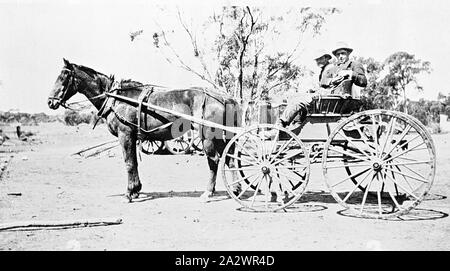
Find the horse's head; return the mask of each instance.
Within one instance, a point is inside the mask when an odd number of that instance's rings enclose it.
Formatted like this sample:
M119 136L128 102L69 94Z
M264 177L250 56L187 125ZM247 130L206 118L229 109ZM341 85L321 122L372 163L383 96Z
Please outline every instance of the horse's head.
M75 69L74 64L72 64L64 58L64 66L54 85L53 89L50 94L48 100L48 105L50 109L56 110L60 105L65 106L65 102L77 93L77 89L75 86L77 85L75 73Z

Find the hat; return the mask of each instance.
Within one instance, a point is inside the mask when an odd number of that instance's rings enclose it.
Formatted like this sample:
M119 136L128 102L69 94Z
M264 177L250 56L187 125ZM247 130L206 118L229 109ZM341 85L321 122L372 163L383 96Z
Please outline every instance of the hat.
M349 47L346 43L342 42L338 42L335 47L335 48L337 48L332 51L333 55L337 56L336 55L336 52L339 50L344 49L348 51L350 55L350 53L354 50L353 49Z
M332 57L327 51L323 49L320 49L316 51L314 55L315 56L314 60L320 59L321 57L326 56L327 56L328 59L331 59Z

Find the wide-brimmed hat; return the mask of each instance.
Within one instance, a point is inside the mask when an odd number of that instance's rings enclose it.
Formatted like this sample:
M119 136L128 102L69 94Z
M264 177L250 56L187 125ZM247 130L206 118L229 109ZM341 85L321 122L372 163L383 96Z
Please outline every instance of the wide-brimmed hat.
M314 55L314 60L316 60L324 56L325 56L329 59L333 58L332 57L327 51L323 49L320 49L316 51Z
M338 42L336 45L334 50L332 51L333 55L337 56L336 55L336 52L339 50L344 49L348 51L350 55L350 53L354 50L350 47L349 47L347 43L343 42Z

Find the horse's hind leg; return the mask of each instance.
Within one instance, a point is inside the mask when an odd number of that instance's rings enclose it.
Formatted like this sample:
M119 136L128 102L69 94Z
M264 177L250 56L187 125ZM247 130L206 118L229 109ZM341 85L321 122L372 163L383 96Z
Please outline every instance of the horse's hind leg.
M136 149L136 135L131 129L127 129L124 131L120 131L118 134L119 141L122 147L123 157L125 162L128 178L128 183L126 197L130 203L132 199L137 198L142 187L139 177L138 172L138 165Z
M206 202L209 197L212 197L215 191L215 186L216 182L218 165L219 159L217 152L216 153L216 148L214 140L210 139L206 139L204 140L203 141L203 150L206 155L210 174L207 184L205 192L201 195L201 199Z

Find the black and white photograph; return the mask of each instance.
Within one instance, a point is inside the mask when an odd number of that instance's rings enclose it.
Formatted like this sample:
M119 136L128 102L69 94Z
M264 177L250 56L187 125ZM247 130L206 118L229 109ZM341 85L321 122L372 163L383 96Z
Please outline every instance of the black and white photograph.
M450 2L443 0L426 1L412 0L269 1L131 0L0 0L0 251L177 251L170 264L177 269L243 266L268 268L281 262L269 252L293 251L450 251L450 76L450 28L447 23L450 12ZM233 257L191 257L182 253L194 251L215 252L223 251L234 252ZM264 252L258 256L240 257L250 251Z

